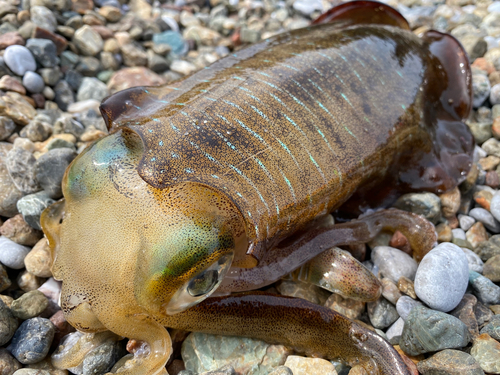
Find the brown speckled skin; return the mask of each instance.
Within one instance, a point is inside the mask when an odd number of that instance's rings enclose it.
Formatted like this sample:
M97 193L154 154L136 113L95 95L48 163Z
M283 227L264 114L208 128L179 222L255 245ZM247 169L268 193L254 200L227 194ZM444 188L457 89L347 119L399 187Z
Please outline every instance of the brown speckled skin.
M473 141L463 119L469 114L471 97L470 68L462 48L454 38L431 30L420 39L405 29L406 23L383 5L362 2L341 6L330 13L333 23L289 32L246 48L173 85L159 88L134 88L115 94L103 103L102 112L112 133L89 147L68 168L62 185L65 198L42 214L42 224L54 254L53 276L63 281L61 301L68 322L86 333L106 330L147 343L151 352L145 357L136 356L125 375L151 375L161 373L170 353L170 338L163 326L220 333L244 335L287 344L307 353L358 363L374 374L408 374L408 370L392 346L373 333L333 311L296 299L256 293L209 299L179 314L168 315L167 308L187 308L193 298L180 295L191 279L222 258L234 254L234 263L226 278L236 274L243 287L228 283L224 291L249 290L258 271L268 272L263 281L268 283L298 267L327 245L366 239L388 219L390 228L397 225L398 212L382 213L336 229L303 234L312 221L344 204L351 196L358 208L370 202L380 202L396 191L418 189L443 191L456 185L470 168ZM367 13L374 12L377 24L366 25ZM77 366L72 358L59 361L59 366ZM411 244L419 242L413 230L407 230ZM419 224L418 219L405 217L406 223ZM269 273L277 263L281 266L278 273ZM391 14L389 22L384 15L384 9Z

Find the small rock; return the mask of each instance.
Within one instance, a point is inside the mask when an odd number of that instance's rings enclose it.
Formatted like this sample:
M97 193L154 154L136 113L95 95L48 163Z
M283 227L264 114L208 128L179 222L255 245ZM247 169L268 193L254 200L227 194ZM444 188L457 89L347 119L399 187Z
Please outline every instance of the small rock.
M278 366L272 371L267 375L294 375L291 369L285 366Z
M441 243L424 256L417 270L415 278L415 292L419 298L421 300L433 309L446 312L451 310L457 306L464 294L468 284L468 274L469 270L468 265L467 258L461 248L455 245L448 243Z
M397 285L398 288L401 292L414 299L417 299L414 288L414 284L413 281L403 276L399 278Z
M299 298L301 298L313 303L323 305L326 301L330 294L321 288L313 284L308 283L299 281L283 280L277 285L278 292L282 295Z
M175 31L169 30L161 33L153 34L153 42L156 44L166 44L170 46L172 52L177 55L182 55L188 52L188 48L187 44L181 34Z
M412 309L418 306L422 306L424 305L420 302L415 300L407 296L402 296L398 301L396 305L396 309L400 317L405 321L412 310Z
M47 307L49 302L48 301L44 294L37 290L33 290L24 294L16 300L12 301L11 310L14 316L22 320L26 320L37 316L43 312Z
M35 166L36 160L30 152L20 148L13 148L7 153L6 165L13 182L18 189L24 193L29 194L41 190L35 178Z
M483 262L485 262L490 258L496 255L500 255L500 247L493 243L490 238L489 240L481 243L475 248L473 249L476 254L480 257Z
M26 94L26 91L22 84L16 78L6 75L1 78L0 79L0 90L9 91L13 91L19 93L23 95Z
M465 347L470 340L470 337L466 325L458 319L445 313L418 306L413 309L406 320L400 342L400 346L403 351L411 355L416 355L446 349L452 349Z
M12 147L12 145L4 142L0 142L0 215L4 216L11 217L18 213L16 205L18 200L23 196L23 193L17 189L12 180L8 172L7 168L5 164L5 160L8 152Z
M42 77L36 73L34 72L29 71L27 72L26 72L23 78L23 84L26 89L30 92L33 93L41 93L45 87L45 84Z
M16 281L19 287L22 291L27 292L38 289L42 284L43 282L44 281L34 275L25 270L24 270L19 273L17 278Z
M68 107L68 105L74 103L75 101L74 95L73 91L67 81L62 80L54 87L55 97L55 101L61 110L66 111Z
M425 375L437 375L441 374L456 375L484 375L484 373L480 366L472 356L462 351L449 349L447 349L433 355L433 356L417 363L417 367L420 374Z
M0 262L6 266L13 269L20 269L24 268L24 259L29 252L31 248L24 246L20 245L3 236L0 236Z
M35 58L38 63L45 68L52 68L56 67L59 61L57 54L57 48L54 42L48 39L40 39L32 38L27 41L26 47L31 51Z
M17 207L19 211L23 216L26 222L31 226L36 229L41 230L40 221L40 216L43 210L53 203L55 201L44 191L28 195L27 195L20 199L17 203Z
M85 25L77 29L73 37L73 42L78 49L83 55L88 56L94 56L103 50L104 43L100 34L91 27L87 25Z
M254 366L258 365L262 373L268 372L275 367L281 364L290 353L288 349L281 345L270 345L261 341L248 338L205 334L197 332L192 332L184 341L182 345L182 356L186 369L196 373L204 371L209 371L217 369L227 364L231 364L238 373L245 373Z
M294 375L337 375L334 365L330 362L326 360L319 358L313 358L303 357L292 355L288 356L284 365L292 371Z
M28 225L24 220L21 215L16 215L6 221L0 228L0 234L17 243L21 245L32 246L36 244L40 239L43 235L43 233L35 230Z
M372 251L371 259L374 264L378 266L381 274L385 277L397 282L402 275L412 280L414 279L417 268L417 264L415 260L407 254L400 250L387 246L377 246Z
M18 327L18 321L13 315L10 308L0 299L0 345L4 345L9 342L15 333Z
M52 32L56 30L57 25L57 21L55 16L49 9L44 6L32 6L30 9L31 20L33 23L41 28L46 29Z
M488 156L480 159L478 162L481 166L484 171L490 171L496 168L500 162L500 158L494 155L490 155Z
M480 107L489 96L491 88L490 83L487 76L480 74L472 74L473 101L473 107L476 108Z
M85 357L83 361L83 375L100 374L108 373L120 356L120 349L116 342L108 341L103 344L91 350Z
M22 366L6 349L2 348L0 348L0 374L3 375L13 375L16 371L17 370L21 368Z
M345 298L333 292L323 305L351 319L360 319L362 315L365 310L366 303L361 301L357 301L353 299Z
M471 338L476 338L479 334L479 328L477 320L475 314L475 307L477 303L477 298L471 294L465 294L463 299L455 309L450 312L450 315L454 316L462 321L468 328Z
M54 335L55 329L50 320L44 318L36 317L23 322L16 331L9 347L11 352L17 360L23 364L29 364L38 362L45 358L50 348Z
M499 233L500 231L500 223L495 219L491 213L486 210L482 208L472 208L474 209L470 210L469 215L478 221L482 223L489 230L494 233Z
M4 291L12 285L12 283L8 276L6 269L0 264L0 292Z
M78 90L76 97L77 101L82 101L90 99L94 99L98 101L102 101L105 97L109 96L109 91L105 83L102 82L96 78L90 77L84 77Z
M474 271L470 271L469 281L474 291L474 293L481 302L487 305L491 305L500 304L500 287L496 285L490 280Z
M131 87L140 86L158 86L166 83L165 78L144 67L135 67L131 68L124 68L114 74L107 83L108 88L111 94Z
M26 256L24 260L25 266L27 271L36 276L41 277L51 277L52 273L50 268L52 264L52 260L51 251L47 241L45 238L43 238L37 242L37 243L32 249Z
M500 282L500 254L489 259L488 260L484 265L483 270L482 268L480 272L476 269L470 269L472 270L482 274L489 279L494 282Z
M456 229L452 229L452 234L454 239L466 240L466 233L460 228L454 228Z
M462 230L466 231L475 223L475 219L467 215L463 215L461 214L457 216Z
M485 182L486 185L491 187L495 189L499 187L497 186L500 186L500 177L497 171L495 171L491 170L486 173Z
M399 319L390 326L386 332L386 335L389 342L393 345L399 345L399 343L403 330L405 322L401 317Z
M439 197L441 201L441 208L443 216L446 218L454 216L458 212L460 205L460 200L461 196L458 187L451 190L440 195ZM500 164L500 158L499 161Z
M387 278L383 278L381 281L382 285L382 293L383 297L387 299L389 301L394 305L396 305L397 301L402 295L396 284L391 279ZM1 232L1 227L0 229L0 234Z
M406 211L412 212L423 216L430 221L436 224L441 215L441 202L439 198L434 194L425 192L423 193L412 193L406 194L402 196L395 202L394 207Z
M481 334L486 333L496 340L500 340L500 315L494 315L490 321L482 328L480 332Z
M147 54L145 50L140 45L133 43L128 43L120 47L123 58L123 61L125 66L133 67L138 66L147 66Z
M483 123L469 122L468 125L471 132L477 144L481 144L486 141L492 137L492 127L490 123ZM488 90L488 94L489 96L489 92Z
M27 138L33 142L42 142L46 140L52 133L52 128L49 123L37 120L33 120L26 126L21 130L20 135L22 137Z
M388 301L384 297L380 297L376 302L370 302L367 304L370 321L374 327L380 329L384 329L388 327L394 323L399 317L396 308Z
M99 9L99 14L103 16L107 21L112 22L117 22L121 19L122 15L122 14L119 8L113 6L105 5Z
M198 70L196 66L193 64L187 61L183 60L173 60L170 66L170 70L172 71L186 76L193 73L197 70Z
M450 242L452 239L452 230L450 226L446 224L442 223L441 223L436 226L436 231L438 235L438 241L441 242Z
M6 48L3 57L5 63L11 71L20 76L22 76L28 71L36 71L36 62L32 54L29 49L23 46L14 45Z
M3 140L7 139L12 133L16 127L16 125L13 121L13 120L5 116L0 116L0 141Z
M483 273L483 267L484 263L478 255L472 251L466 248L462 248L467 258L468 264L469 266L469 270L475 271L479 273Z
M473 224L471 228L467 231L466 236L467 241L471 244L473 248L477 247L479 244L483 242L488 240L488 235L484 226L481 222L475 222L477 223Z
M14 31L15 32L8 32L2 35L0 35L0 50L3 50L10 46L15 45L22 45L26 44L24 39L18 32Z
M486 372L495 374L500 373L500 343L492 338L487 334L483 333L474 340L473 345L470 352L471 356L477 361L482 369Z

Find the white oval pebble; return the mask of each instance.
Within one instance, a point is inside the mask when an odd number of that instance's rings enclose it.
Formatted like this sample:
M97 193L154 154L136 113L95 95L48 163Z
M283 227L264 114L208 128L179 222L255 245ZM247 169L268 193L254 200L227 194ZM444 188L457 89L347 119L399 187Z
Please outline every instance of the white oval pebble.
M36 62L30 50L23 46L17 45L13 45L6 48L3 57L6 65L17 75L22 76L28 71L36 71Z
M477 207L470 210L469 215L470 216L480 222L488 229L494 233L500 233L500 224L493 216L490 212L483 208Z
M3 236L0 236L0 262L6 266L13 269L20 269L24 268L24 259L31 249L30 247L20 245Z
M463 250L459 247L451 243L442 243L424 256L417 270L414 284L415 292L419 298L423 302L433 309L444 312L450 311L458 305L466 291L469 279L469 268L467 258Z
M414 279L417 268L417 264L415 260L407 254L400 250L389 246L376 246L372 251L371 258L372 262L378 267L381 274L397 283L400 277L404 276L411 280Z

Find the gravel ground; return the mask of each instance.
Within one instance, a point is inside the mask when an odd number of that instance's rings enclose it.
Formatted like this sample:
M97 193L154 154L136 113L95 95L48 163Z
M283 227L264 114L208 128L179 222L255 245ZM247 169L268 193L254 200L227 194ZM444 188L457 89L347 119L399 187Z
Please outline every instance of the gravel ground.
M50 253L39 224L39 217L44 208L62 197L60 185L65 168L89 143L106 135L107 131L98 109L100 101L106 96L132 86L165 84L204 68L234 50L282 32L306 26L321 13L341 2L321 0L210 0L150 2L139 0L0 0L0 215L2 219L0 231L0 374L67 374L68 370L55 370L50 357L58 346L66 348L80 336L77 332L61 343L61 338L74 330L65 321L57 304L60 286L51 276ZM300 297L329 307L371 326L410 359L414 373L428 374L432 373L467 374L500 373L500 53L500 1L482 0L392 0L387 2L406 17L415 33L419 34L431 28L450 33L461 42L469 55L473 74L473 110L467 122L476 140L474 165L465 182L453 190L439 196L431 193L407 194L394 205L421 214L435 224L440 244L418 265L408 254L409 243L401 234L382 234L369 244L369 259L360 258L383 281L383 295L379 300L368 304L345 299L315 286L289 280L277 283L272 289L284 295ZM215 374L292 374L360 374L339 363L298 356L285 347L249 339L174 332L175 359L167 367L171 375L189 375L220 369ZM91 351L81 365L70 370L76 374L100 374L108 371L138 343L112 338Z

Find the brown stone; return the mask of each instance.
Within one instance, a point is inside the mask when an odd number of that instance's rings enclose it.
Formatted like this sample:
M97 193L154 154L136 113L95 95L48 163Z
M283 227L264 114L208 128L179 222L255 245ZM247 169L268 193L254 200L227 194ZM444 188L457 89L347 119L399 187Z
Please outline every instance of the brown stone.
M44 109L46 100L43 94L39 93L34 93L36 94L32 94L31 97L33 100L35 104L35 108Z
M475 193L474 193L473 197L474 201L478 204L483 208L489 211L490 210L490 206L493 195L490 191L484 190L480 190Z
M358 301L351 299L344 298L337 294L333 293L327 300L324 305L326 307L350 318L351 319L359 319L365 310L366 302Z
M13 91L23 95L26 94L26 90L20 81L15 78L8 75L4 75L4 76L0 78L0 90L9 91Z
M489 171L486 173L485 180L485 184L495 189L500 185L500 178L497 171Z
M459 227L459 222L457 217L456 216L452 216L447 218L448 222L448 226L449 225L451 229L455 229Z
M491 74L491 73L495 72L495 67L492 63L488 61L484 58L483 57L479 57L478 59L477 57L472 65L472 66L487 72L487 74Z
M381 281L382 287L382 296L385 298L395 306L398 300L402 295L396 284L391 279L387 278L383 278Z
M0 234L19 244L27 246L33 246L42 238L43 234L42 232L33 228L26 223L21 214L19 214L7 220L0 228Z
M30 20L30 14L29 10L24 9L26 10L21 10L17 15L17 21L21 24L25 23L25 22Z
M62 311L60 310L50 317L50 321L54 324L55 328L55 333L53 341L52 346L58 346L61 339L66 335L70 333L76 331L66 320Z
M105 5L99 9L99 14L104 17L107 21L112 22L117 22L121 19L122 15L121 10L118 8L113 6Z
M467 327L470 334L473 339L479 335L479 329L475 314L475 307L477 302L477 298L471 294L465 294L461 301L455 309L448 313L449 314L461 320Z
M14 92L9 92L1 97L0 98L0 115L4 115L12 119L16 123L20 125L27 125L37 114L35 108L26 99L26 97Z
M417 366L420 373L425 375L428 374L468 375L477 374L482 374L484 373L479 365L471 355L465 352L457 350L446 349L418 363Z
M93 129L95 130L89 130L82 134L80 138L82 142L90 142L98 139L103 137L107 135L107 133L103 132L104 131Z
M169 375L176 375L180 372L184 370L185 370L184 362L182 360L178 359L174 359L167 367L167 371Z
M445 223L441 223L436 226L436 231L438 235L438 242L450 242L452 239L452 234L451 227Z
M500 282L500 255L495 255L497 256L492 257L486 261L484 265L483 272L483 276L487 277L489 279L494 282Z
M165 78L144 67L133 67L121 69L113 75L108 82L107 86L111 93L114 93L131 87L140 86L158 86L165 83Z
M408 240L400 231L396 231L392 237L389 243L389 246L396 248L410 255L412 255L412 250L410 244Z
M495 169L496 167L500 162L500 158L496 156L492 155L489 155L489 156L479 159L478 163L480 164L483 170L488 171Z
M418 299L417 298L414 288L414 284L413 281L404 276L401 276L398 281L397 285L399 290L403 293L414 299Z
M492 134L496 139L500 139L500 117L498 117L493 120L492 129ZM499 84L500 82L500 76L499 78ZM500 72L496 72L499 73L500 75Z
M468 242L475 248L476 247L481 243L488 240L488 235L484 226L481 222L476 222L466 233L466 237Z
M43 28L37 26L34 30L33 33L33 37L35 38L48 39L52 41L56 46L57 50L57 54L61 53L66 49L68 45L68 41L63 37L50 31Z
M51 250L46 239L42 237L36 244L33 248L27 255L25 258L25 264L27 271L34 275L39 277L43 277L47 278L52 276L51 268L52 262Z
M442 213L445 218L455 216L459 209L460 205L460 201L461 195L457 186L455 188L440 195ZM500 163L500 157L499 160Z
M490 73L488 77L490 81L491 86L493 86L499 83L500 83L500 71L495 71L495 72Z
M19 33L14 31L15 32L8 32L2 35L0 35L0 50L2 50L12 45L25 45L25 41Z
M94 6L93 0L72 0L72 10L77 12L83 15L84 14L89 10L92 10Z

